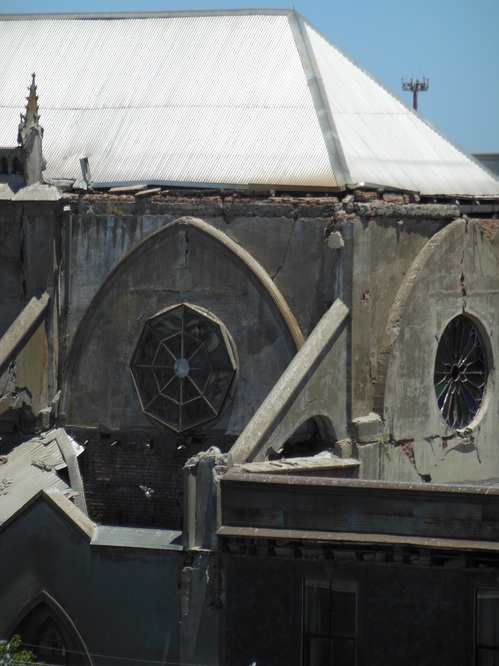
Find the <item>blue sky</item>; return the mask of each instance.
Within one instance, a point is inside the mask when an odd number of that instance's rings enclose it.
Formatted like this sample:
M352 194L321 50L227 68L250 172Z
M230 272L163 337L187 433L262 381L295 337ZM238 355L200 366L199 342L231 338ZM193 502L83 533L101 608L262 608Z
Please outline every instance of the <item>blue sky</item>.
M353 59L408 103L412 103L411 95L401 91L401 78L430 78L430 89L419 96L419 111L440 131L469 152L499 152L499 62L497 35L499 20L499 0L356 0L350 3L328 0L189 0L184 2L169 0L0 0L0 13L105 12L267 8L294 8Z

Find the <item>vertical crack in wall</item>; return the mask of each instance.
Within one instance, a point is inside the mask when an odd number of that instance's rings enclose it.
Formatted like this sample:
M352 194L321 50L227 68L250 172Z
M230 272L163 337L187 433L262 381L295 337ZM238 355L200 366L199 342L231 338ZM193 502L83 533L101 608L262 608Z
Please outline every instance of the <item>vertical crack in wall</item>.
M463 312L466 307L466 303L465 298L467 294L465 285L464 264L465 253L466 251L469 239L468 228L468 221L466 220L465 226L463 246L460 262L460 284L461 294L463 298Z
M183 266L186 272L189 276L193 287L195 286L195 282L194 277L190 270L189 265L189 259L190 245L189 232L187 228L184 231L184 259Z
M286 259L292 238L294 237L295 226L296 224L296 220L293 220L291 228L289 233L288 238L281 262L275 271L271 276L271 279L274 281L286 262Z

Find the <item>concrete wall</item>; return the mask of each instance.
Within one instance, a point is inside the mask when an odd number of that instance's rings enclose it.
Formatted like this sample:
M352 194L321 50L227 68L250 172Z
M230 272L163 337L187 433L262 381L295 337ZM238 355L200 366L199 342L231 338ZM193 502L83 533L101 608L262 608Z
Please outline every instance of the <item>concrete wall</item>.
M49 409L60 388L63 398L54 404L52 419L64 425L81 441L91 443L81 462L96 519L135 524L144 515L144 523L178 527L181 519L181 466L191 456L214 445L226 453L284 373L300 345L300 336L306 339L337 297L349 308L341 368L336 360L326 367L341 387L342 424L332 424L342 438L349 435L361 461L360 478L449 481L476 480L497 476L499 470L493 442L498 423L494 368L497 352L494 331L497 327L497 230L493 220L478 221L459 217L463 209L476 215L478 205L421 200L416 194L359 190L335 196L277 196L273 193L171 190L150 198L108 194L67 195L60 202L3 203L0 212L6 232L1 269L8 287L2 294L1 330L5 330L36 290L45 287L51 299L41 334L34 338L25 362L18 358L20 392L29 378L32 411ZM235 342L239 369L220 416L185 435L178 436L142 414L128 367L145 320L161 309L185 301L207 308L224 323ZM490 373L486 400L467 440L449 430L437 410L432 383L436 340L448 320L464 310L476 319L488 341ZM139 485L156 486L159 512L140 496ZM312 426L307 426L297 437L309 438ZM150 455L150 442L164 450ZM195 218L207 229L183 222ZM4 390L13 373L2 376ZM493 204L483 209L493 214Z
M410 440L415 452L415 467L420 473L429 475L434 482L490 479L499 476L499 460L495 438L499 423L499 404L496 397L495 361L499 354L498 342L494 333L499 325L499 312L497 306L497 296L499 289L498 257L491 244L477 226L464 220L458 220L434 237L433 245L419 255L406 277L413 282L405 297L397 306L400 318L400 327L392 348L387 376L384 409L385 422L395 441ZM466 313L476 324L484 339L488 359L489 375L485 396L481 409L465 433L455 433L444 421L439 412L433 389L433 371L438 339L449 321L455 316Z

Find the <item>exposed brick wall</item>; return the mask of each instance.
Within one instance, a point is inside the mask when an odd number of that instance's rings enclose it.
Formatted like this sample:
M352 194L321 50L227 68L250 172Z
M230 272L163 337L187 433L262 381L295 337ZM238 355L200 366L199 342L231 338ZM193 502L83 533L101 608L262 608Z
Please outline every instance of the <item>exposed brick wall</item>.
M102 524L153 527L177 530L182 529L183 511L183 466L190 457L215 445L225 453L234 441L234 437L179 437L166 432L151 441L149 436L135 435L129 438L124 433L109 433L104 435L94 432L84 432L69 429L70 433L81 443L86 442L85 451L78 458L84 485L87 506L91 519ZM153 489L150 498L140 486Z

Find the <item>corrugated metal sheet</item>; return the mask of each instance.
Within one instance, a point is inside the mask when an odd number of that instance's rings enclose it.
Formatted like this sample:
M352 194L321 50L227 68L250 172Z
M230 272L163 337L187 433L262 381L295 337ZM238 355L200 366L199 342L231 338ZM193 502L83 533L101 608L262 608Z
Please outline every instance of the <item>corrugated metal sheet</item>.
M17 125L32 71L36 72L47 163L46 178L79 178L79 157L88 156L93 181L100 183L156 182L247 185L271 183L293 185L336 186L323 138L287 15L265 14L229 14L151 18L72 20L49 18L0 22L0 145L11 145L17 134Z
M0 462L5 461L0 466L0 524L4 522L18 511L33 497L40 491L52 488L58 490L63 494L70 497L73 491L55 472L67 466L55 438L46 444L42 438L34 438L14 446L9 446L9 442L1 441L1 449ZM75 442L73 446L78 454L81 449Z
M499 194L499 183L330 44L292 11L185 13L104 17L3 17L0 22L0 145L13 146L31 72L36 72L47 164L46 179L81 180L79 157L88 157L93 182L99 186L141 182L189 185L257 185L332 188L343 185L348 175L353 182L371 182L429 193Z
M328 101L352 181L376 183L420 191L426 194L499 194L499 180L485 170L470 156L439 133L413 109L400 100L307 24L306 32L322 78Z

